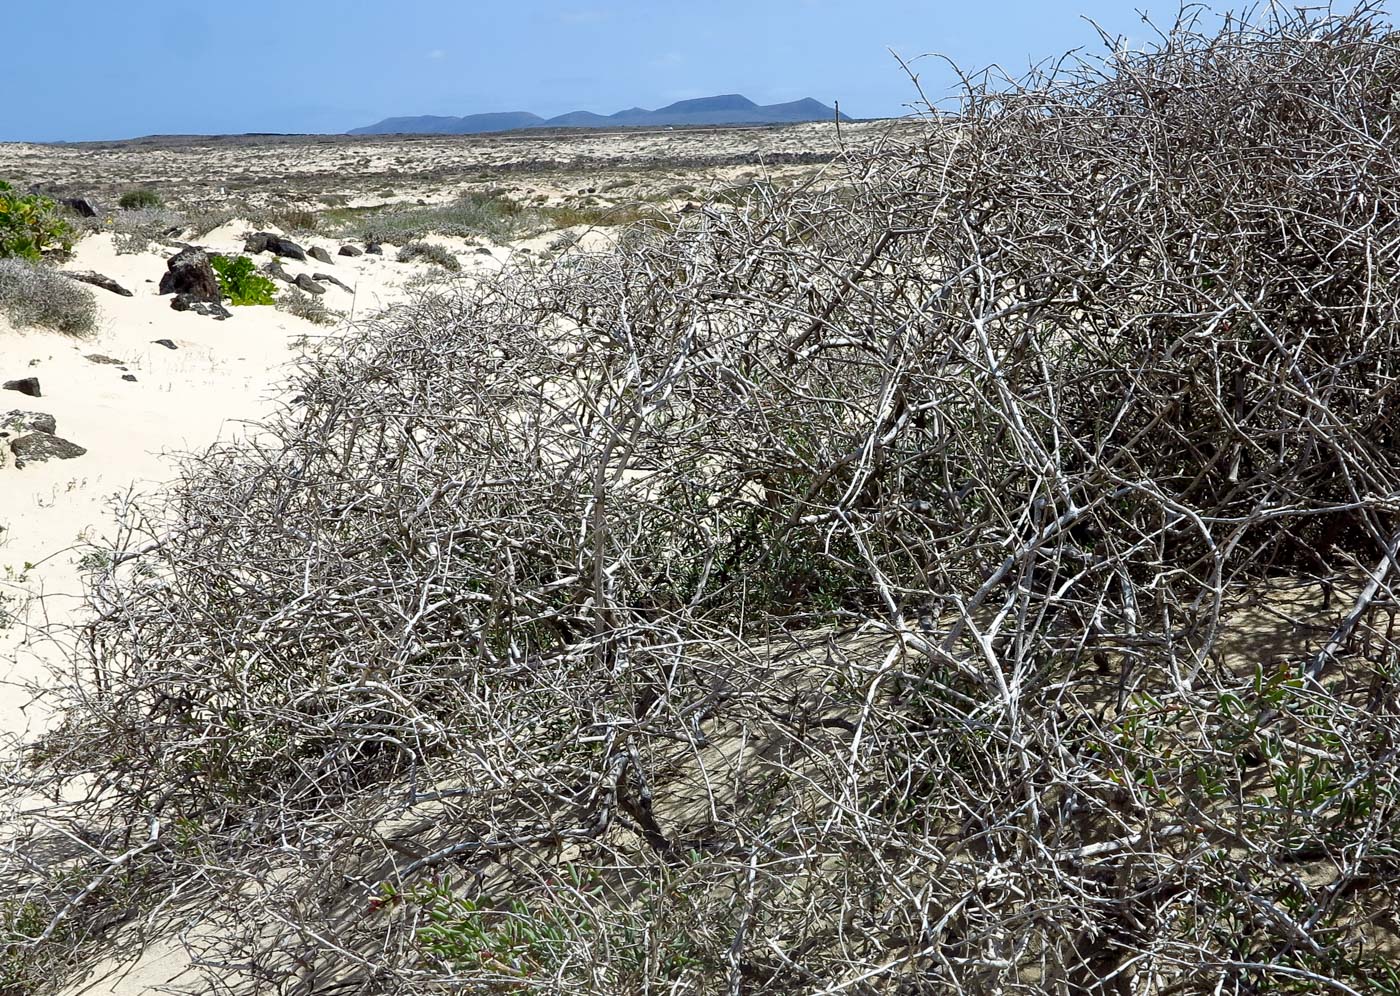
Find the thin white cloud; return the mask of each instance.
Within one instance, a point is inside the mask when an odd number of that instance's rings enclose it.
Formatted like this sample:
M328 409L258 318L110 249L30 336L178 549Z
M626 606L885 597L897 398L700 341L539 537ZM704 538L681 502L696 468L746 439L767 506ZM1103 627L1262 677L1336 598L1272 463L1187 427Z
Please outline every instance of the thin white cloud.
M446 58L447 52L442 49L433 49L427 53L427 59L434 61L440 61Z

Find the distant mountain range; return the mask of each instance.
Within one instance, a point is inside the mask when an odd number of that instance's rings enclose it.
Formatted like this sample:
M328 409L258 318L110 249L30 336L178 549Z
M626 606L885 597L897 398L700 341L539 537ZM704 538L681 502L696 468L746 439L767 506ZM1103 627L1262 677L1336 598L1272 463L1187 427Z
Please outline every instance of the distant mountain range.
M357 135L396 134L475 134L533 128L585 128L705 125L772 124L835 120L836 110L812 98L771 105L759 105L738 93L680 101L656 110L635 107L609 115L602 115L586 111L575 111L547 119L529 112L498 112L455 117L430 116L394 117L348 132ZM852 120L843 113L841 121Z

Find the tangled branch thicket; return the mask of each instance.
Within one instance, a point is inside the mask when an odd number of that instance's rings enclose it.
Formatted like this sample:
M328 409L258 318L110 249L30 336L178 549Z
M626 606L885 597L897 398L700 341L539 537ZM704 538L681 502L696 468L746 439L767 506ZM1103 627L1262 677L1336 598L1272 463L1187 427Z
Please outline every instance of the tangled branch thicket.
M57 692L61 723L31 748L16 793L47 793L10 848L12 973L33 972L138 936L183 936L213 977L286 992L1397 993L1397 652L1390 633L1400 529L1397 164L1400 40L1367 9L1340 14L1272 14L1207 33L1188 17L1152 48L1002 86L970 82L956 118L930 122L922 138L853 151L840 180L709 210L673 231L635 231L614 251L433 295L334 341L305 368L300 399L260 441L200 458L161 508L128 511L122 548L91 588L97 615Z

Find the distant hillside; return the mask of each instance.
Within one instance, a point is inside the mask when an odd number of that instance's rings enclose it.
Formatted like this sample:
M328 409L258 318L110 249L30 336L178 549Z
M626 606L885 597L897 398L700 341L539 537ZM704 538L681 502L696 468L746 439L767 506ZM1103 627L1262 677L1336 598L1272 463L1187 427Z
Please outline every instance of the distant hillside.
M459 117L428 116L388 118L376 124L352 130L348 134L473 134L529 128L550 127L589 128L593 127L668 126L738 124L771 124L834 120L837 110L811 98L771 105L759 105L738 93L680 101L656 110L634 107L607 116L585 111L575 111L547 119L528 112L485 113ZM851 120L843 114L841 120Z

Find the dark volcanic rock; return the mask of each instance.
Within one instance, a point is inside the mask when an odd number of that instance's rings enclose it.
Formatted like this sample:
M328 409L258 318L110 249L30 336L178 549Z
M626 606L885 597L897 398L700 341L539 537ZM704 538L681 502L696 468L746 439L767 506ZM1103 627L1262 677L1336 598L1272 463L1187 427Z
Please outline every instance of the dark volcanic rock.
M191 247L183 250L168 261L168 272L162 277L159 287L160 294L173 294L218 305L222 297L216 274L210 264L208 255L202 250Z
M132 382L137 382L137 377L133 374L128 373L123 375L122 378L123 381Z
M28 396L37 398L42 396L40 383L37 377L27 377L5 382L2 386L4 390L12 390Z
M312 276L315 281L332 284L350 293L353 293L353 289L332 275L320 273L316 273Z
M324 295L327 289L307 274L299 274L294 282L297 287L306 292L316 295Z
M286 283L293 283L294 280L277 259L271 260L262 267L263 271L273 278L280 280Z
M333 265L333 261L329 253L323 247L316 246L307 251L310 257L329 265Z
M92 285L124 297L133 297L134 293L120 285L114 280L98 273L89 271L58 271L64 276L74 280Z
M95 354L87 354L85 357L89 362L100 365L108 365L119 366L125 362L125 361L102 354L93 353Z
M10 449L15 458L16 467L22 468L28 463L70 459L81 457L87 452L85 448L55 435L45 432L35 432L18 437L9 443Z
M365 251L369 254L376 255L383 255L383 248L381 244L377 242L368 243Z
M59 202L82 217L93 218L97 217L100 213L96 205L86 197L73 197L71 198L62 198Z
M287 238L270 233L258 232L249 237L245 243L245 250L253 254L263 251L269 251L277 255L300 261L305 261L307 257L305 251L301 246Z
M51 434L56 433L56 419L52 414L18 410L13 410L0 417L0 438L7 439L35 432Z
M346 244L339 248L338 255L345 257L358 257L364 254L362 250L355 246Z
M170 350L175 350L178 348L175 342L167 338L161 338L163 339L154 340L153 344L160 345Z
M223 320L231 317L231 313L219 303L206 301L189 294L178 294L172 299L171 306L173 310L181 312L191 312L218 320Z

